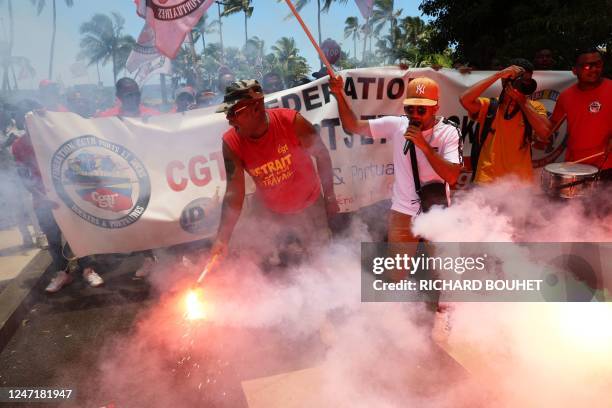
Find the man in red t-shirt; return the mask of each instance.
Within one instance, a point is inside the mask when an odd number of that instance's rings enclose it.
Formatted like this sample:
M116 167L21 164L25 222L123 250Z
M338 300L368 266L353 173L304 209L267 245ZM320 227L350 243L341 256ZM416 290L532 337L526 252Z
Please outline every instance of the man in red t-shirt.
M131 78L125 77L118 80L116 84L116 94L119 104L105 111L97 113L96 117L106 117L121 116L132 117L153 116L161 114L157 110L147 107L141 104L141 93L137 83Z
M255 215L250 219L257 223L249 240L256 241L264 247L274 245L270 250L285 249L293 244L302 249L324 243L329 236L327 218L337 213L339 209L333 189L331 158L314 126L295 111L288 109L265 109L262 88L256 80L242 80L230 84L226 89L223 103L217 111L225 113L231 127L223 136L223 153L227 178L227 187L222 206L221 220L212 254L225 254L228 243L241 212L245 196L245 171L252 177L256 188L254 204ZM315 158L318 174L312 162L311 156ZM266 242L266 236L273 238L271 243Z
M600 52L596 49L588 49L578 53L573 71L577 78L578 82L561 93L556 103L550 122L553 127L567 114L568 138L566 161L576 161L603 152L607 153L583 162L602 168L602 178L608 181L612 180L612 128L612 80L602 77L603 69L603 60Z

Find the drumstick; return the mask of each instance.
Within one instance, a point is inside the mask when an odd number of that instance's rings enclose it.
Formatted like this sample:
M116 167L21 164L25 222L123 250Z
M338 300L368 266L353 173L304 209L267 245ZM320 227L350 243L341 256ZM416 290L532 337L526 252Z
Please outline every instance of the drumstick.
M588 160L605 154L605 151L603 151L596 154L580 159L579 160L568 163L569 164L577 164Z
M562 117L555 125L551 130L549 134L549 136L555 133L560 127L562 123L566 120L567 116L567 114L564 114Z

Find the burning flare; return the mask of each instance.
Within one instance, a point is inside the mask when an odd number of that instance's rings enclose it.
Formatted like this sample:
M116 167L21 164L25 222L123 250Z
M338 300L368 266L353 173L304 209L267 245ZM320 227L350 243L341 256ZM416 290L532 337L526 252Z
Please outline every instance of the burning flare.
M201 320L206 317L204 301L203 300L203 291L199 288L195 288L188 291L185 297L185 306L186 310L185 317L188 320Z

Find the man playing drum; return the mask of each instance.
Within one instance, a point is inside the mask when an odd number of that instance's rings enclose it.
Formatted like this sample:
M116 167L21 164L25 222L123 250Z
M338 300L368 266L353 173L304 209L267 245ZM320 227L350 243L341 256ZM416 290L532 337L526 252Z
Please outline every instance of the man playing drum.
M551 117L551 124L553 128L567 114L568 135L566 161L575 161L595 156L581 162L601 168L600 178L608 183L612 182L612 154L608 154L612 149L612 80L602 77L603 69L603 60L600 52L596 49L586 49L578 52L572 72L576 75L578 82L561 93L558 99Z

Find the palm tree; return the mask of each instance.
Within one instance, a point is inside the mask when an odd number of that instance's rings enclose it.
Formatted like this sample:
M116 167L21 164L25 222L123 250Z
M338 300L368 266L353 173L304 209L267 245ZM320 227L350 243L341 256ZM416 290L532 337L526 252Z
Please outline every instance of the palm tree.
M53 66L54 54L56 31L56 0L52 0L52 14L53 18L52 23L52 32L50 53L50 57L48 75L48 79L52 79L53 73ZM36 5L37 9L37 14L40 15L46 4L46 0L30 0L33 5ZM63 0L68 7L72 7L74 3L74 0Z
M415 17L407 16L401 20L400 24L404 33L403 33L407 38L408 42L415 46L419 46L423 45L423 41L427 41L429 34L430 27L419 17Z
M318 40L318 44L322 44L321 21L321 12L328 12L333 2L338 2L344 4L349 0L317 0L317 20ZM296 0L295 7L297 11L301 11L306 4L310 2L310 0ZM286 18L291 18L294 14L289 14ZM323 63L321 60L321 68L323 68ZM280 2L284 0L276 0Z
M110 61L112 62L113 74L115 84L117 80L117 75L125 66L128 56L136 42L133 37L122 33L124 27L125 21L122 16L113 11L112 18L104 14L95 14L90 21L84 23L80 26L79 33L85 37L81 38L80 45L81 51L78 58L88 58L88 65L92 65L100 62L105 65Z
M371 17L372 31L375 36L379 36L382 29L389 21L390 25L390 33L392 36L392 42L395 43L395 38L397 22L398 17L402 14L402 9L394 10L394 0L375 0Z
M362 63L365 63L365 58L366 52L367 42L370 37L372 33L372 21L370 17L369 16L365 23L361 26L361 30L363 33L364 43L363 41L362 58Z
M9 72L10 68L10 63L12 51L14 40L14 24L13 13L12 0L8 0L7 5L8 9L9 21L9 37L7 43L0 43L0 56L3 70L2 89L3 92L10 92ZM2 5L3 1L0 1L0 5Z
M244 13L245 44L246 45L248 38L248 29L247 24L248 18L250 18L252 14L254 9L251 4L253 0L227 0L223 3L224 5L224 10L222 14L224 16L228 16L235 13L242 12Z
M248 73L248 78L262 79L264 66L263 68L265 41L256 36L250 38L244 48L243 53L247 63Z
M224 48L223 44L222 25L222 18L221 5L221 1L216 1L218 10L219 33L220 41L220 61L223 62L224 60Z
M380 38L377 43L378 47L377 53L388 63L406 63L413 67L419 67L428 64L433 64L443 66L451 66L450 56L451 52L449 48L443 54L432 54L428 52L433 27L417 17L405 17L386 35Z
M309 73L310 69L304 57L299 55L299 50L296 46L294 38L282 37L271 48L274 54L269 54L266 58L268 65L269 71L277 71L282 77L286 84L290 84L295 80L304 77Z
M361 28L358 22L358 17L348 17L345 21L344 36L345 39L352 36L354 43L354 58L357 59L357 41L360 37Z
M197 42L200 38L202 42L202 52L204 52L206 48L205 35L210 34L217 32L219 25L220 25L219 20L214 20L208 23L207 22L208 14L204 14L198 23L194 27L192 31L193 33L194 41Z

